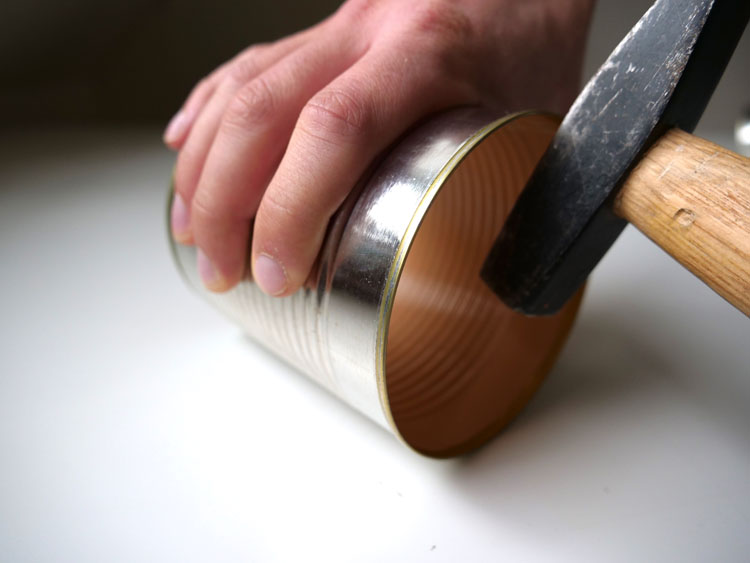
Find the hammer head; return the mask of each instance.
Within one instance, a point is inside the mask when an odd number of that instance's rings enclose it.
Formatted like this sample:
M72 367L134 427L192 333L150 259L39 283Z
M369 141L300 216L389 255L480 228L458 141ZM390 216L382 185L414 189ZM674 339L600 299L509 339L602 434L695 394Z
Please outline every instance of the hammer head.
M529 315L547 315L556 313L577 290L623 229L626 223L611 212L611 204L620 186L640 157L661 134L671 127L692 131L704 110L750 17L750 0L657 0L614 51L577 98L517 202L482 269L482 278L511 308Z

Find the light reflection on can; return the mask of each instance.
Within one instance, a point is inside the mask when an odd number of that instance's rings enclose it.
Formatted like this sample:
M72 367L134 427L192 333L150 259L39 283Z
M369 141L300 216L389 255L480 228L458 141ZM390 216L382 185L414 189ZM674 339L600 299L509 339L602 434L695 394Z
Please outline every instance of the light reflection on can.
M308 287L286 298L271 298L262 293L248 277L226 294L214 294L204 289L197 274L195 249L171 241L174 257L187 283L259 342L426 456L449 457L481 445L501 429L528 401L552 365L567 336L580 302L580 292L556 317L529 318L508 310L482 282L478 272L510 209L559 124L557 117L530 112L495 119L478 109L464 108L440 115L414 129L370 169L331 221L316 268Z

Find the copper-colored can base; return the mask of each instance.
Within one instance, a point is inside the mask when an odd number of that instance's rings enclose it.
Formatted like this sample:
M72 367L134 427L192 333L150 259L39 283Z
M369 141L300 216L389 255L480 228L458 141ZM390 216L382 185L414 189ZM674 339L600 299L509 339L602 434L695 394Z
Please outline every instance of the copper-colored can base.
M478 110L466 109L447 113L410 132L368 175L332 222L321 256L315 285L285 299L268 298L248 279L226 295L206 293L198 280L193 249L173 243L176 259L189 283L245 328L252 336L355 407L388 428L417 452L434 457L454 456L481 445L503 427L531 397L551 367L568 334L580 302L580 292L556 317L528 318L507 309L479 278L482 263L517 197L560 122L550 115L527 113L494 120Z
M529 115L511 120L486 135L454 168L435 196L410 245L393 302L387 340L385 381L388 404L398 432L414 449L431 456L454 456L482 443L507 423L531 397L551 366L572 323L580 299L573 300L560 315L549 318L528 318L505 307L477 275L515 200L557 128L557 119L542 115Z

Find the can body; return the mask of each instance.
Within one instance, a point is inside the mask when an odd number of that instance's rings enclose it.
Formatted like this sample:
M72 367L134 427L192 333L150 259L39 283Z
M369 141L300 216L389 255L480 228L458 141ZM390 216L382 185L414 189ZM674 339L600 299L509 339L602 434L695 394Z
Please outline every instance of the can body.
M527 319L506 309L479 280L480 266L513 203L555 131L558 119L543 114L521 114L495 120L480 110L466 108L443 114L414 129L373 165L331 221L316 267L306 287L287 298L269 298L248 277L228 293L214 294L204 289L197 273L195 249L171 241L175 261L189 285L241 326L249 335L422 454L440 457L455 455L481 444L503 426L528 400L552 364L574 319L580 294L555 318Z

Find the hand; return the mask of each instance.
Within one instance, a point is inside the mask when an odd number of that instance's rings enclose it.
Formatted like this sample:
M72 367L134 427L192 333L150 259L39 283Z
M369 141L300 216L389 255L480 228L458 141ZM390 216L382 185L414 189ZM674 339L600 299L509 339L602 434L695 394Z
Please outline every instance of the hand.
M171 218L173 235L179 242L198 245L198 268L205 285L213 291L226 291L243 277L252 227L252 278L268 295L290 295L304 283L318 254L329 218L337 209L372 159L412 124L430 113L458 105L483 105L501 113L523 109L540 108L564 113L577 92L584 44L593 0L349 0L331 17L309 29L271 44L252 46L200 81L166 130L165 142L179 152L175 174L176 195Z

